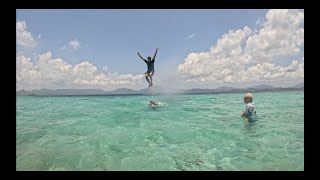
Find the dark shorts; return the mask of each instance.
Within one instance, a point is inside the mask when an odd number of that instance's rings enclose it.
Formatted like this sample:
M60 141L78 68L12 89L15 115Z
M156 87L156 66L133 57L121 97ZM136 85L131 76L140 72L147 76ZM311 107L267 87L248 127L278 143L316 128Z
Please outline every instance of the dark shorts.
M155 71L153 70L149 71L149 69L146 73L145 71L145 75L148 74L148 76L151 72L153 75Z

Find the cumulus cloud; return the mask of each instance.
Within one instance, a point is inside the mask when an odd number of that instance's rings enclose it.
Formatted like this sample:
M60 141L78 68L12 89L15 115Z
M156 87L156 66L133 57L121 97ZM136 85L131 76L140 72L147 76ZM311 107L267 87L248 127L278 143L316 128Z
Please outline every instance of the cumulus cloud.
M71 65L67 63L61 59L57 58L53 58L51 53L49 52L39 55L35 63L32 63L31 58L25 57L23 53L19 52L16 56L16 75L17 89L24 89L28 90L32 89L47 88L53 89L62 88L99 88L109 90L117 88L124 87L135 89L144 85L144 76L142 75L123 74L103 72L99 72L98 68L93 64L88 61L85 61L75 65Z
M80 45L80 44L77 40L73 40L68 43L68 47L73 50L75 50L79 49Z
M80 47L80 42L77 40L71 40L68 44L61 47L62 50L68 50L75 51L79 49Z
M303 56L304 36L304 13L300 10L269 10L266 15L265 22L260 22L262 28L257 31L253 30L249 27L245 26L244 28L236 30L232 30L222 35L215 45L211 47L209 52L191 53L186 57L184 63L180 64L177 69L178 74L187 82L198 82L239 83L254 81L267 81L300 79L304 77L304 59L300 60L292 60L291 64L285 67L277 65L277 60L285 58L289 58L299 54Z
M286 57L299 53L304 42L304 28L302 25L304 21L304 13L298 10L270 10L266 15L266 21L262 29L256 34L248 38L247 43L246 51L252 58L256 62L263 62L267 61L271 62L275 57L281 56Z
M25 47L35 47L37 43L33 36L30 32L27 31L27 26L25 21L19 21L17 22L16 23L16 41L17 45L19 45Z

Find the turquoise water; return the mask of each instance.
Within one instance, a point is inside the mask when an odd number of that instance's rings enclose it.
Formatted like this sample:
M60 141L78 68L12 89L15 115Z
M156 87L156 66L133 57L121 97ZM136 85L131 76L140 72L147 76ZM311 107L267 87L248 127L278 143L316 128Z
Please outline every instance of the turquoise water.
M245 106L242 93L227 94L154 96L81 96L47 97L17 96L16 107L16 170L82 170L105 171L130 170L146 171L151 170L188 171L192 170L227 171L254 171L258 170L285 171L296 171L304 170L304 92L270 92L253 94L259 121L252 123L245 122L240 115ZM160 106L155 108L147 106L150 100L160 101Z

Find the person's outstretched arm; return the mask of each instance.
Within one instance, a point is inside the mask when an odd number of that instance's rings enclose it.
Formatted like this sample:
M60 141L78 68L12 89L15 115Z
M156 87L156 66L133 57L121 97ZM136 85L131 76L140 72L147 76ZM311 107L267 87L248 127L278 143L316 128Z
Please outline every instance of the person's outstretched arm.
M158 50L158 48L156 48L156 51L152 60L154 61Z
M145 61L147 60L143 58L139 53L138 51L137 53L142 60Z

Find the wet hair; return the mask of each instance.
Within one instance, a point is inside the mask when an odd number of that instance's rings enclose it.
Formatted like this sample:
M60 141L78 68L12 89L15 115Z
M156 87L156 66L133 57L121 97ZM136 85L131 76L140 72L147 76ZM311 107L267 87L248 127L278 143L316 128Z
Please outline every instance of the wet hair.
M146 58L149 60L151 60L151 57L149 56Z
M154 101L150 101L150 104L156 105L158 104Z

